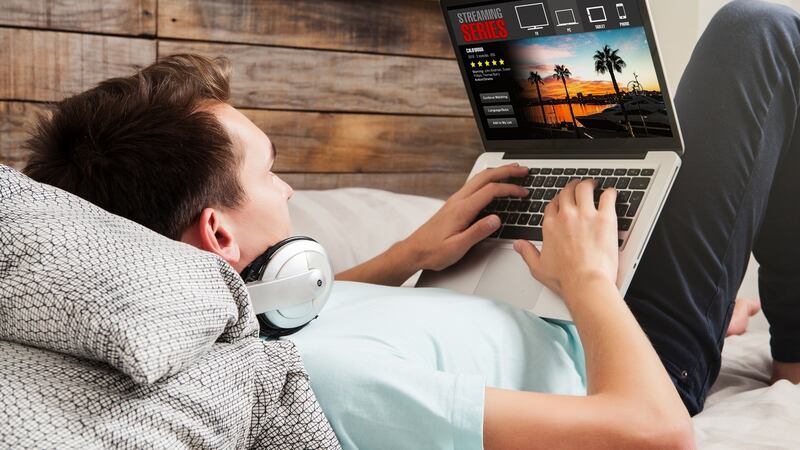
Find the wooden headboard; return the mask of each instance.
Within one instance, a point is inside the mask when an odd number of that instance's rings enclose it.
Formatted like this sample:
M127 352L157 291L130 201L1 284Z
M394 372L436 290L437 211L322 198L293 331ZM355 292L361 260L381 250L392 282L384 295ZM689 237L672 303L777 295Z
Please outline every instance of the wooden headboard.
M483 148L436 0L84 0L66 3L55 0L4 0L0 5L0 162L21 168L26 157L21 147L33 118L50 103L86 89L105 78L129 74L163 56L180 52L193 52L210 56L225 55L233 62L232 102L262 128L279 147L277 170L296 190L362 186L443 198L456 191Z

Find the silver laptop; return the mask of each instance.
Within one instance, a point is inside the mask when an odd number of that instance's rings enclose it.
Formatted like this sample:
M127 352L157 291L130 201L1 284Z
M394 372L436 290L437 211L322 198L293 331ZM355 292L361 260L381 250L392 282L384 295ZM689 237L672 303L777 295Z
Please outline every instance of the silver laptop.
M617 285L624 296L681 164L683 142L661 63L646 0L587 0L499 1L441 0L441 6L485 148L472 169L470 178L483 170L516 162L530 168L529 176L509 181L529 188L528 197L495 199L480 215L498 214L504 225L492 237L474 247L459 263L441 272L424 271L416 286L421 287L440 287L506 302L529 310L545 318L570 321L570 315L561 298L536 281L512 246L515 239L528 239L540 247L542 239L541 221L544 208L570 180L594 178L602 188L615 187L619 192L617 205L620 257L620 268ZM572 9L575 24L560 27L557 12Z

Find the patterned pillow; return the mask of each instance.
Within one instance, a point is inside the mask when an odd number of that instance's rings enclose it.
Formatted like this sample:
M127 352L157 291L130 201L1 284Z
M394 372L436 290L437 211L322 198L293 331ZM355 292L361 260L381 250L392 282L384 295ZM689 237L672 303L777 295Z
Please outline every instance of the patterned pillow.
M111 214L78 197L53 187L38 183L8 167L0 165L0 338L57 352L104 362L126 374L137 384L149 384L179 372L207 352L215 341L232 342L247 336L257 336L258 328L244 284L232 267L215 255L169 239L133 222Z

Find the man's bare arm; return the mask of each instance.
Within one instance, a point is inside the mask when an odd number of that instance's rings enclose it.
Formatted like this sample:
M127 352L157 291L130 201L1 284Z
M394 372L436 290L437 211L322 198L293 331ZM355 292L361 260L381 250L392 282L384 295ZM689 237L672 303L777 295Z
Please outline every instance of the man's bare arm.
M562 296L571 313L585 350L588 391L586 397L570 397L544 394L487 389L484 416L484 444L487 449L534 448L651 449L694 448L691 420L655 351L620 295L615 283L618 266L616 218L614 207L616 195L612 188L601 196L599 210L594 207L593 198L594 182L570 183L546 209L543 225L544 241L541 252L528 241L517 241L515 247L529 266L534 277Z
M451 196L437 213L407 238L395 244L384 253L362 264L336 275L337 280L356 281L394 286L398 286L419 270L443 270L461 259L469 249L495 232L500 226L500 218L496 215L491 215L475 222L477 215L493 200L498 197L521 197L528 194L528 190L516 185L505 183L508 178L523 177L528 174L528 169L517 165L508 165L503 167L484 170L466 182L460 190Z

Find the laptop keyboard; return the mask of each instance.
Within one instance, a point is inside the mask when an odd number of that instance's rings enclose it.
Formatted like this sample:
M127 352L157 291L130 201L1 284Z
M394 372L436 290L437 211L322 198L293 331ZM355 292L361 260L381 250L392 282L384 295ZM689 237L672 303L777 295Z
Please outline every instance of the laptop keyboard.
M656 170L645 168L618 169L608 168L531 168L527 177L510 179L508 183L519 185L529 189L529 194L523 198L510 197L494 199L479 215L477 220L492 214L497 214L500 218L503 226L490 237L502 239L525 239L533 241L542 241L542 230L541 225L545 208L549 203L570 181L592 179L597 181L597 187L594 193L594 199L596 207L603 190L613 187L617 189L616 212L618 217L619 247L623 247L641 207L642 203Z

